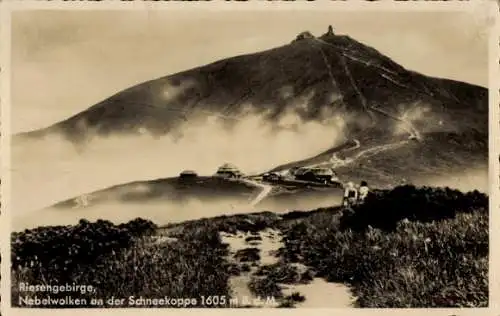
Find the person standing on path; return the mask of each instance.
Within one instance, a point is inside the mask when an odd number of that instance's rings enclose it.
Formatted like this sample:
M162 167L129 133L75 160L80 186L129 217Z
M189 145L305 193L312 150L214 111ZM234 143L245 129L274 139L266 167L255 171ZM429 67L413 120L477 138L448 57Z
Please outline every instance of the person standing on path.
M348 182L345 188L344 193L343 206L348 207L349 207L355 204L358 198L358 192L353 182Z
M360 203L364 202L365 199L369 192L369 188L366 181L361 181L359 189L358 203Z

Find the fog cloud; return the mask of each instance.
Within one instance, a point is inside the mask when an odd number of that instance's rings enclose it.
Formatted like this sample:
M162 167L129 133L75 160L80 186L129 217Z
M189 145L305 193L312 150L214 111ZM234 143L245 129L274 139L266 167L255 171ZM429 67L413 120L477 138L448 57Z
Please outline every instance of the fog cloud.
M128 182L177 176L183 169L193 169L200 175L212 175L220 165L226 162L233 163L245 173L260 173L279 165L295 160L303 159L336 145L344 139L342 132L345 122L338 116L322 122L304 122L296 125L294 129L282 129L276 130L276 126L286 126L290 123L292 115L285 114L282 119L272 126L258 115L249 116L228 129L224 122L214 117L203 122L188 121L182 128L182 136L179 140L168 135L159 138L146 134L135 136L120 136L95 138L81 151L58 135L53 135L37 141L20 141L13 144L12 153L13 209L15 214L39 209L81 194Z

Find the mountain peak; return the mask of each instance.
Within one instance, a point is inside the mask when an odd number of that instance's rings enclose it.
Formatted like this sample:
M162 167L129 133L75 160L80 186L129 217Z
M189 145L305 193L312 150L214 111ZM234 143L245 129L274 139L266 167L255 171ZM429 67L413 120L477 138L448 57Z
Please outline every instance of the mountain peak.
M303 40L312 39L317 39L317 37L313 35L310 31L306 30L298 34L294 40L291 42L295 42ZM320 37L321 38L327 39L329 37L335 36L332 25L329 25L328 28L327 32Z

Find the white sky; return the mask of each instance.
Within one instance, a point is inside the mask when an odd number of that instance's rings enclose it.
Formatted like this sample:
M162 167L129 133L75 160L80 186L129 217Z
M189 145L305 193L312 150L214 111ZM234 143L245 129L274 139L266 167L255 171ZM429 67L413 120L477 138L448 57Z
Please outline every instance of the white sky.
M195 11L189 12L151 11L25 11L12 14L12 115L11 120L13 133L44 127L81 111L123 89L141 82L240 54L255 52L289 43L300 32L308 30L317 35L323 34L331 23L336 33L342 33L377 49L405 67L428 75L453 79L488 86L488 45L485 14L429 12L383 12L265 11Z

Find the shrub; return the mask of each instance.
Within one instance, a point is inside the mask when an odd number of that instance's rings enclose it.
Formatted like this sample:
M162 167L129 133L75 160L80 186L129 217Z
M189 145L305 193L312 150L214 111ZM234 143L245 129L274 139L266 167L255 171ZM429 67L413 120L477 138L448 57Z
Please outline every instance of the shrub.
M288 299L294 302L303 302L305 301L305 297L298 292L293 292L291 295L286 297L286 299Z
M256 275L265 277L277 283L289 284L293 284L298 283L303 281L301 274L296 267L288 264L282 263L275 263L277 264L262 266L256 271Z
M465 193L448 188L435 188L427 187L417 188L411 185L403 185L390 190L378 190L370 193L363 204L354 207L353 212L342 217L341 222L341 228L346 229L363 230L370 226L387 230L391 230L395 229L397 222L404 219L412 221L430 222L436 220L454 218L457 213L488 212L488 196L477 191Z
M279 298L284 297L282 293L281 288L277 283L272 280L268 278L252 277L248 285L250 291L259 297L270 297Z
M252 262L259 261L260 259L260 250L257 248L244 248L246 249L241 249L237 251L234 257L241 262Z
M109 253L131 246L135 238L152 233L157 227L151 222L139 218L125 224L115 225L108 221L99 220L94 223L84 220L73 226L57 226L41 227L18 233L11 233L11 255L12 269L29 268L34 272L33 277L41 279L45 278L46 282L55 282L64 283L72 281L71 276L81 266L91 264L98 258Z
M245 241L248 242L256 241L260 241L263 239L259 236L249 236L245 238Z
M247 264L245 263L241 265L241 271L244 272L249 272L251 271L251 267Z
M55 285L69 283L92 285L96 289L96 293L75 295L88 301L85 307L109 307L107 306L93 306L89 304L91 297L108 298L127 298L131 296L149 298L162 298L166 296L177 298L195 298L199 307L210 307L200 305L202 296L228 296L229 263L223 258L228 254L227 246L221 243L218 232L208 228L188 231L173 243L158 243L149 236L156 230L156 226L148 221L138 219L125 224L117 225L101 220L93 223L83 220L76 226L64 226L44 227L13 234L12 255L13 259L12 282L12 304L18 306L20 295L18 285L22 282L38 284L42 283ZM51 294L52 298L64 297L68 293ZM147 304L140 307L155 307ZM43 306L52 308L62 306Z

